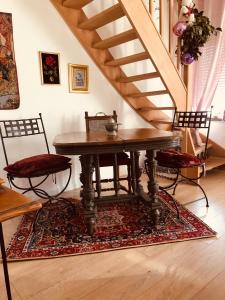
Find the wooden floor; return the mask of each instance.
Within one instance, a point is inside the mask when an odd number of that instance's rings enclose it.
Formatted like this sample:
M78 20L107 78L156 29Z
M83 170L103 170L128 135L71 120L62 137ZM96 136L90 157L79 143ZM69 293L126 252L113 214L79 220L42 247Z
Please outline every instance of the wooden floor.
M193 202L191 201L199 198L198 189L188 185L177 188L177 199L219 233L216 238L203 239L145 247L87 255L74 256L61 258L8 263L14 300L73 300L135 300L155 300L184 300L188 299L203 300L225 300L225 187L225 170L212 170L202 182L208 194L210 202L210 208L206 209L204 200ZM5 236L8 241L18 221L14 219L4 223ZM0 272L0 300L6 299L3 281L3 272Z

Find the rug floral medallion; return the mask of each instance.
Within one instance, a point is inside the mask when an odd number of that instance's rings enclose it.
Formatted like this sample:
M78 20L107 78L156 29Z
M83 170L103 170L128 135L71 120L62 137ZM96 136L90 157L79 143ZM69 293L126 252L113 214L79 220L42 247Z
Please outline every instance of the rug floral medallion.
M112 204L99 204L97 208L97 221L95 233L93 236L88 235L84 221L84 217L82 205L79 201L75 201L73 205L69 205L65 202L57 202L50 205L46 205L38 217L35 228L35 233L33 230L33 225L35 218L35 213L28 214L23 217L20 224L7 249L7 256L9 260L48 258L55 257L99 252L134 247L153 245L215 236L216 232L214 231L188 210L182 206L178 204L180 212L180 219L178 219L174 205L174 203L169 196L161 192L160 199L163 208L159 224L156 228L152 223L150 209L144 203L130 202L120 202Z

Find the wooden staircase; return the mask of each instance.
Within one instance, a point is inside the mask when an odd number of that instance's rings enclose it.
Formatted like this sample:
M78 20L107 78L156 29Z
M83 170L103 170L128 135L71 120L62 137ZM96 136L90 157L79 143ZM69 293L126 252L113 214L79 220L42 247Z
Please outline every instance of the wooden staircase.
M170 129L171 119L164 111L173 111L176 106L180 110L185 110L187 101L187 90L166 48L150 14L141 0L120 0L114 5L89 18L88 18L83 9L87 5L94 1L91 0L51 0L51 1L72 31L110 83L134 110L145 120L155 127L163 129ZM129 21L131 28L121 33L102 39L98 33L97 29L121 18L126 17ZM117 47L133 40L139 40L144 50L141 52L118 58L114 58L109 49L113 47ZM127 76L123 70L122 66L149 59L155 69L154 71L142 74ZM152 88L147 91L140 90L135 83L140 81L156 79L159 79L163 88L159 89ZM157 105L157 101L152 101L152 97L158 96L164 96L170 99L170 103L163 106Z

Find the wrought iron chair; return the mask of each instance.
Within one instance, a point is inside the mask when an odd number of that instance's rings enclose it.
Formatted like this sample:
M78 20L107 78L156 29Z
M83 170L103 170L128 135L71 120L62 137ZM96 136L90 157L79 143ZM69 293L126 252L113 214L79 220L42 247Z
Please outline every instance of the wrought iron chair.
M106 153L100 154L95 156L95 172L96 180L92 182L96 184L96 191L99 198L102 191L114 190L117 196L119 189L121 189L131 194L131 181L130 177L131 171L131 162L129 156L123 152L118 153ZM115 109L112 115L107 115L101 112L96 114L95 116L89 116L87 111L85 112L86 132L95 131L102 131L106 132L105 126L109 121L110 118L113 118L117 124L117 115ZM100 167L113 167L113 178L105 179L101 179L100 172ZM119 177L119 167L123 165L127 166L127 177ZM113 182L114 186L113 188L102 188L101 183L105 183L108 182ZM127 182L128 188L127 188L122 185L118 183L124 180L128 181Z
M184 112L179 111L175 111L172 129L175 130L180 130L183 128L189 128L192 130L206 129L206 137L204 142L202 145L198 145L195 156L188 153L181 152L180 149L168 149L157 152L156 159L159 166L175 170L175 175L173 179L172 183L166 186L160 186L160 189L165 191L169 189L173 189L173 196L178 184L184 181L188 181L193 184L199 187L204 195L206 202L206 206L209 206L208 198L204 190L198 181L205 173L205 160L207 157L208 141L210 126L211 121L212 109L209 111L198 111L194 112L190 111ZM200 175L195 178L190 177L183 172L184 169L189 169L196 167L201 167Z
M35 118L14 120L0 120L0 133L5 159L7 165L4 169L7 173L7 177L9 181L10 185L22 191L24 194L30 191L34 192L39 197L51 201L64 192L68 185L71 177L71 167L70 158L63 156L54 154L50 154L47 138L43 122L41 113L39 113L39 117ZM22 138L30 140L27 137L39 135L43 137L43 141L46 147L46 153L27 157L10 164L9 163L8 152L6 149L10 146L9 141L11 139L21 139ZM50 194L40 186L47 180L47 178L51 175L55 176L55 174L67 170L68 170L68 177L66 182L60 190ZM18 183L18 179L23 179L22 182ZM26 183L27 182L25 187L24 178Z

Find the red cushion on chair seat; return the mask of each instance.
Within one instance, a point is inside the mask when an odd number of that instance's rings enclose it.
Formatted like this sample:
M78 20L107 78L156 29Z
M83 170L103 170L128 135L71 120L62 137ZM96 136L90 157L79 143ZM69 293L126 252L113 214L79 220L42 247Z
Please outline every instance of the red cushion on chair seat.
M59 155L53 154L42 154L40 155L32 156L18 161L5 167L4 170L8 172L12 176L24 178L25 177L36 177L50 174L58 172L66 169L70 167L70 163L69 162L71 159L67 157Z
M175 150L173 149L168 149L166 150L158 151L156 157L159 166L161 166L171 168L187 168L201 165L205 162L201 159L197 158L197 157L187 153L183 153Z
M99 161L100 167L103 167L110 166L114 165L114 154L112 153L104 153L99 155ZM118 165L125 165L129 164L130 160L128 155L127 154L123 152L119 152L118 154L117 152L117 161Z

